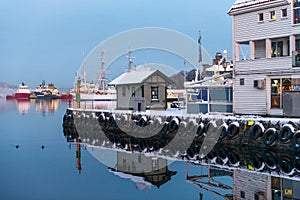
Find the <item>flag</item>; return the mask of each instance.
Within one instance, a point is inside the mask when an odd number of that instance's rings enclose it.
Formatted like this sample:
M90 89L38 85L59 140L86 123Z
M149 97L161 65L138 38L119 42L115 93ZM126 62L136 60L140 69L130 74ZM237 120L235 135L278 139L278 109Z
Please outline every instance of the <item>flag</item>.
M202 57L201 44L201 32L199 31L198 41L199 53L199 63L202 62Z

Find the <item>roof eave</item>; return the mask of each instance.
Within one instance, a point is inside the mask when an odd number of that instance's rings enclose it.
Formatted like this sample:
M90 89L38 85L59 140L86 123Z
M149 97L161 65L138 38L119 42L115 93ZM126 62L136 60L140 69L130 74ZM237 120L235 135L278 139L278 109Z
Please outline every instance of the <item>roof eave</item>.
M274 7L285 5L289 5L291 3L287 0L284 0L280 1L275 1L277 2L271 1L260 3L250 5L246 5L241 7L235 8L230 8L227 14L231 16L241 14L255 11L260 10L261 10Z

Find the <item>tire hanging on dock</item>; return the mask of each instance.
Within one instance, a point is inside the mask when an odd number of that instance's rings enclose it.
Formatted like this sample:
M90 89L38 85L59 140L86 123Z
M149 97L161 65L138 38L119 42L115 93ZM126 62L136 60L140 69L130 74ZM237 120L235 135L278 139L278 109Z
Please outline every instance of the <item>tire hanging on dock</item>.
M249 132L250 136L253 140L257 140L259 138L263 135L265 129L263 125L261 123L257 123L255 124L250 128Z
M225 123L219 127L217 131L219 132L220 131L219 139L222 140L226 138L227 137L227 133L228 127L226 123Z
M178 118L176 117L175 117L170 121L169 126L168 128L170 132L172 132L178 129L179 127L180 122Z
M275 144L274 142L276 141L278 134L276 129L274 128L269 128L264 132L263 137L263 143L268 146L271 146Z
M295 133L292 137L291 143L292 147L298 149L300 146L300 130L299 130L296 132Z
M285 142L289 141L292 137L294 132L294 130L293 126L289 124L285 124L280 130L278 136L280 142Z
M227 134L230 139L234 138L239 132L239 126L238 122L234 122L230 124L227 129Z

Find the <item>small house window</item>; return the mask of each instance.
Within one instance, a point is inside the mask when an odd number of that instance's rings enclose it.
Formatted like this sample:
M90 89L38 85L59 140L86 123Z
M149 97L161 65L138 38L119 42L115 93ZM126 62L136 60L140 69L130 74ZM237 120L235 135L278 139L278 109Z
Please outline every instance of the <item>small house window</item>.
M264 21L264 17L263 13L259 13L258 16L258 21L260 22Z
M246 79L242 78L240 80L240 85L245 85L245 80Z
M135 87L132 87L132 97L135 97Z
M244 191L240 191L240 196L241 198L245 198L245 192Z
M270 20L272 20L276 19L275 11L270 11Z
M122 87L122 96L126 96L126 87Z
M158 100L158 87L151 87L151 99L154 100Z
M281 17L283 18L287 17L287 9L285 8L286 9L282 9L281 12Z

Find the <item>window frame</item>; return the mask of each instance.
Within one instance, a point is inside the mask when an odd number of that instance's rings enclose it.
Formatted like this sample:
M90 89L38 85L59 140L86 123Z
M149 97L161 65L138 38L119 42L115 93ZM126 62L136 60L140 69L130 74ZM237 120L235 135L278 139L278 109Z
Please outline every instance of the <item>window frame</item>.
M281 18L287 18L288 16L288 12L287 8L283 8L282 10L281 8Z
M154 101L159 101L159 87L157 86L151 86L151 100Z
M264 13L258 13L258 22L264 22Z
M269 12L269 20L271 20L269 21L276 20L276 14L275 10L273 10Z

